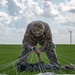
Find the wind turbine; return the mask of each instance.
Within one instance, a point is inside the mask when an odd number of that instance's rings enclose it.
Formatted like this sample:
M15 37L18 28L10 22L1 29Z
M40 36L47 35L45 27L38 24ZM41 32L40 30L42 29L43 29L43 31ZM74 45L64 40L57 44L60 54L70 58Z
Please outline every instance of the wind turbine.
M72 44L72 31L70 29L69 33L70 31L70 44Z

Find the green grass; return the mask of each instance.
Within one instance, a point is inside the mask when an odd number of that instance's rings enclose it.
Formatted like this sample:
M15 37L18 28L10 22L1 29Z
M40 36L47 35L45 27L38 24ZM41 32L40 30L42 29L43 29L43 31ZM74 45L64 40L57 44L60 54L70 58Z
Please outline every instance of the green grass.
M7 73L9 75L19 75L23 73L21 72L16 72L16 69L14 67L16 64L16 62L13 62L17 60L21 52L22 46L20 45L0 45L0 73ZM75 45L56 45L56 51L61 65L63 65L71 63L75 64ZM37 55L32 52L30 56L29 57L28 62L31 62L32 59L32 63L38 62L37 61ZM42 57L43 54L46 58L46 54L45 53L41 53L41 60L46 63L50 63L46 61L49 61L48 57L47 59L46 59ZM32 75L40 72L37 72L39 71L33 72L31 73L30 71L26 71L23 75ZM74 74L73 73L75 74L75 72L74 71L70 71L62 70L63 69L59 70L63 73L72 74L70 73ZM57 71L54 72L59 73L60 73L58 69ZM33 59L30 58L33 56Z

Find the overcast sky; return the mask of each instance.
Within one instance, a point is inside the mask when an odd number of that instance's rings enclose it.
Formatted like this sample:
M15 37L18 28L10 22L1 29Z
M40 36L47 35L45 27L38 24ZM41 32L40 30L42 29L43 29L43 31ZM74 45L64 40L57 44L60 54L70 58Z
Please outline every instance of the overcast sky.
M0 0L0 44L21 44L26 28L28 24L29 23L35 20L39 20L44 21L48 23L52 31L53 42L56 44L69 44L70 42L70 32L68 31L72 31L72 43L75 44L75 0Z

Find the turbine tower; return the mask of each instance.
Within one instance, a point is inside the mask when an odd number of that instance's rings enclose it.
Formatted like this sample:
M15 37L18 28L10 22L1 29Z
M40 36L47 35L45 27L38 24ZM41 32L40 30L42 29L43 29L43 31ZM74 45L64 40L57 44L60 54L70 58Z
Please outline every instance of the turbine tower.
M70 32L70 44L72 44L72 31L68 31Z

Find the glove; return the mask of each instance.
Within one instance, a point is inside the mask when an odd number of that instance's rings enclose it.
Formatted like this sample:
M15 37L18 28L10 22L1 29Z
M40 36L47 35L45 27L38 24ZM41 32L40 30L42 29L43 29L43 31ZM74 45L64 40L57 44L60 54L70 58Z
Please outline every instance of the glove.
M36 54L40 54L40 50L34 50L33 52Z
M30 46L28 43L28 48L32 51L36 50L36 47L34 46Z

